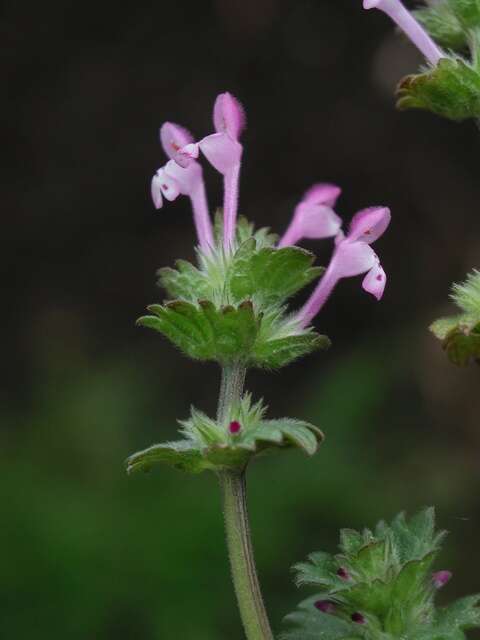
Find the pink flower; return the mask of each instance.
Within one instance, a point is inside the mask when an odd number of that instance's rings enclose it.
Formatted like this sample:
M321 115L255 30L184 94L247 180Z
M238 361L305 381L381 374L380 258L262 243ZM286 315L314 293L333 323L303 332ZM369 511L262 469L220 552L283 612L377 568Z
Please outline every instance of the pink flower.
M432 65L436 65L441 57L445 57L444 53L435 43L425 30L415 19L409 11L404 6L400 0L363 0L363 7L366 9L376 8L383 11L392 19L423 54Z
M160 129L160 138L164 151L170 159L163 167L158 170L152 179L151 186L152 199L156 208L160 209L163 205L163 198L173 202L179 195L186 195L191 199L194 221L200 246L207 253L213 245L213 237L212 226L209 214L203 178L203 172L200 164L194 161L183 167L174 160L180 149L191 144L192 137L186 129L170 122L165 122Z
M213 121L216 133L207 136L197 143L188 142L178 150L174 157L175 161L182 167L189 167L191 163L195 161L201 151L213 167L224 176L224 245L226 249L230 248L234 238L238 204L239 177L243 148L238 139L245 126L245 117L243 108L235 97L227 92L217 96L213 111Z
M291 223L279 243L279 247L293 245L303 238L318 239L336 236L340 229L342 222L339 216L334 212L333 208L341 192L339 187L325 183L319 183L310 188L305 194L302 200L295 209Z
M370 245L381 236L389 225L391 217L389 208L383 207L372 207L358 212L352 219L349 232L346 237L341 230L336 237L334 253L327 269L310 298L295 318L305 328L323 306L339 280L346 277L351 277L366 273L361 286L379 300L383 294L386 282L386 275L377 256Z

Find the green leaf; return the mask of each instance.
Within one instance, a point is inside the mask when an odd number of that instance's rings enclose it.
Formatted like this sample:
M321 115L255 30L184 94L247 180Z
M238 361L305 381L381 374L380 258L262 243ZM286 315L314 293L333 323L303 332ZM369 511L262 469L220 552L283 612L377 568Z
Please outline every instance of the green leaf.
M461 628L462 631L480 627L480 611L479 607L480 601L480 594L478 595L468 596L460 599L446 607L439 610L437 615L435 627L443 632L445 631L452 632Z
M465 32L471 29L475 29L480 27L480 0L448 0L448 4L453 14L456 16Z
M318 611L313 604L318 600L324 599L324 594L318 594L303 601L299 606L299 610L286 616L285 623L293 628L285 632L280 635L280 640L356 640L363 636L354 634L358 630L353 623L344 619Z
M184 260L176 260L176 270L168 267L159 269L157 273L159 277L158 284L165 289L171 299L183 299L191 302L195 302L199 299L209 299L211 296L211 288L206 274L198 269L190 263Z
M258 250L254 250L255 246L247 240L236 253L228 274L228 285L234 300L239 301L246 299L251 299L262 305L269 305L281 303L308 284L322 273L323 269L311 267L315 259L312 253L297 247L286 247L281 249L265 248Z
M440 0L439 2L426 8L419 9L413 12L418 21L422 24L433 38L443 47L457 51L462 51L467 48L468 44L467 40L468 35L458 18L452 10L448 0Z
M253 349L253 361L256 366L267 369L276 369L284 366L303 356L308 354L316 350L325 350L329 348L331 343L327 336L320 335L312 331L305 331L298 334L293 334L282 337L276 337L274 332L273 337L263 334L259 335Z
M300 449L309 455L315 454L319 445L324 439L323 433L316 427L308 423L286 418L273 420L263 420L255 427L245 431L245 433L238 442L238 446L247 448L253 451L259 452L269 449L281 447L295 447Z
M227 363L235 360L240 361L248 359L258 332L258 322L255 318L252 305L249 301L245 301L236 308L228 306L218 309L209 301L200 301L198 306L188 302L178 300L163 305L152 305L147 308L156 315L144 316L138 320L137 324L157 330L170 340L187 355L195 359L204 360L214 360L223 363Z
M191 442L185 440L181 441L155 445L131 455L126 462L127 472L132 473L138 471L149 471L153 465L160 463L167 464L183 471L194 473L198 473L207 468L204 460L199 449Z
M281 448L298 448L312 456L317 450L324 437L320 429L308 423L285 418L277 420L263 420L266 409L260 401L253 404L251 396L247 392L238 405L233 407L227 421L238 420L241 426L240 433L231 434L223 422L219 423L192 406L190 419L180 422L181 432L185 439L177 442L155 445L130 457L127 461L128 472L149 468L155 463L165 463L191 473L198 473L205 470L220 471L227 469L242 470L255 455Z
M436 66L421 74L408 76L401 81L397 89L398 101L396 106L400 109L416 108L428 110L441 116L457 121L480 117L480 73L474 66L460 57L441 58Z

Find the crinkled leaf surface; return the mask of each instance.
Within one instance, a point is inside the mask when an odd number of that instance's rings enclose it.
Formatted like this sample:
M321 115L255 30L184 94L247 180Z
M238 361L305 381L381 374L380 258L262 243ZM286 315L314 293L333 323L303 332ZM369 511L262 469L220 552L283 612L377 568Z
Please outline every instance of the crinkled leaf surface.
M200 301L198 305L179 300L161 305L152 305L147 308L155 315L144 316L136 322L140 325L157 330L168 338L187 355L195 359L204 360L215 360L223 363L248 357L256 338L258 330L258 321L255 317L252 304L248 301L244 302L237 307L228 306L218 309L209 301Z

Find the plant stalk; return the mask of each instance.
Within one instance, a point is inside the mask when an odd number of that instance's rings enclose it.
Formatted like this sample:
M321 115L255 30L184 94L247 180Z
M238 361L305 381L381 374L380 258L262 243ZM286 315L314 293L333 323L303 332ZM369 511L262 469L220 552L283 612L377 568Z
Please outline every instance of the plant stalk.
M246 497L246 485L245 470L232 471L228 470L218 474L223 496L223 503L226 539L230 562L233 582L241 617L247 640L274 640L263 601L255 565L249 525ZM217 415L218 422L228 428L232 407L240 402L245 379L245 368L238 363L223 368Z
M226 537L230 561L233 582L241 617L247 640L274 640L263 601L255 565L250 533L246 497L246 486L245 473L229 471L219 474L223 497Z

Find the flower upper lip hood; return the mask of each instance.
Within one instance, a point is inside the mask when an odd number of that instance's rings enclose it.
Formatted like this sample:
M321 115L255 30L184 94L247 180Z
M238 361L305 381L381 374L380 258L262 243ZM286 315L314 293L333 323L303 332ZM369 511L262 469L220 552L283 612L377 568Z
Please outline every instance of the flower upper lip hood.
M281 239L278 246L282 247L295 244L302 238L319 239L335 236L340 230L342 223L341 218L334 212L333 208L341 192L340 188L335 185L324 183L319 183L310 188L305 194L301 202L297 205L291 222L287 230Z

